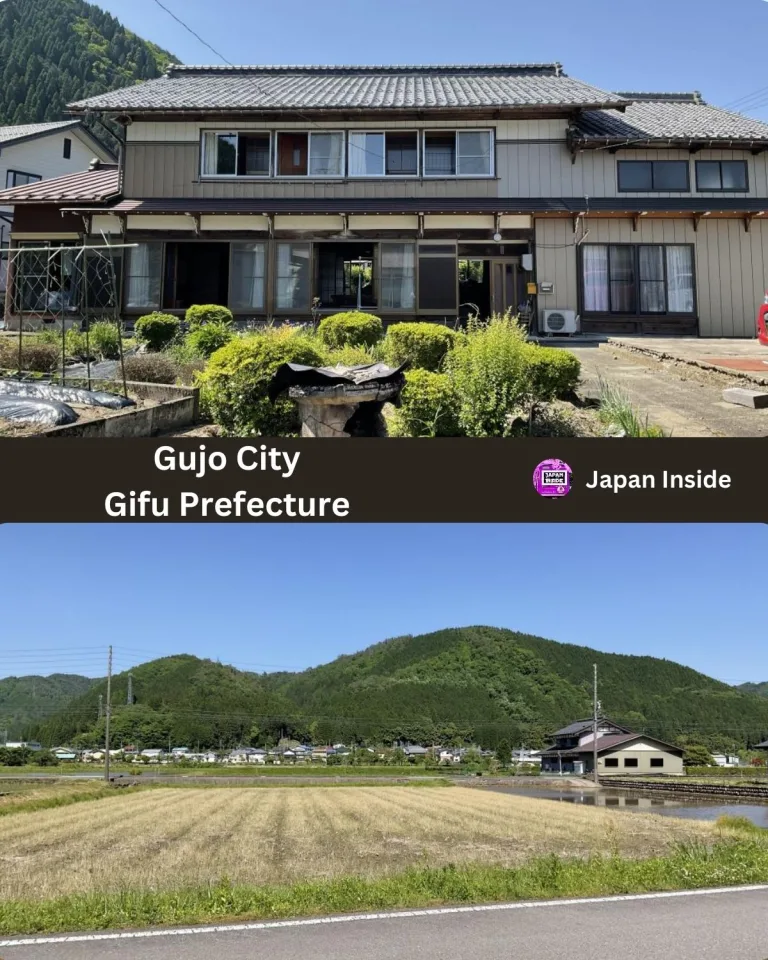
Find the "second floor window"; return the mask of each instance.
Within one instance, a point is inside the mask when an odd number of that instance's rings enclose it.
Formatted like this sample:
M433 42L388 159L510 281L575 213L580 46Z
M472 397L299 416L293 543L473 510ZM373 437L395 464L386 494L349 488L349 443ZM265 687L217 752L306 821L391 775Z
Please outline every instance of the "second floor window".
M344 175L344 133L340 131L320 131L307 133L279 132L278 137L277 162L277 174L282 176L338 177Z
M348 173L350 177L418 176L418 136L416 132L388 132L350 132L348 136Z
M690 191L689 176L689 166L687 161L618 161L618 187L620 191L641 192L686 192Z
M266 177L270 175L270 134L257 132L240 133L208 132L203 135L203 157L202 172L204 176L231 177Z
M41 181L42 177L39 175L12 170L8 170L6 177L6 188L9 189L14 187L27 185Z
M697 189L702 192L721 191L748 192L747 163L742 160L734 161L696 161L696 168Z
M429 177L454 176L490 176L493 172L492 134L490 130L463 130L446 132L428 131L424 133L424 176Z

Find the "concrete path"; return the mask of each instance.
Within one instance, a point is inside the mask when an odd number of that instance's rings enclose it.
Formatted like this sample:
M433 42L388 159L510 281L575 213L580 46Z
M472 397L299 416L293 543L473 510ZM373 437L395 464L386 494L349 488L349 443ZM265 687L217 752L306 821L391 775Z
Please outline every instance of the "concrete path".
M765 960L768 955L768 885L758 888L574 901L558 901L398 913L195 929L184 931L153 931L69 939L59 938L29 942L0 941L0 957L6 960L209 960L214 956L234 960L410 960L630 960Z
M577 355L582 364L583 387L580 392L589 396L598 396L600 379L616 384L628 395L633 405L645 417L676 437L768 437L768 409L754 410L726 403L721 397L724 386L743 385L743 382L707 373L694 367L678 366L671 370L654 358L612 347L610 343L571 341L562 345Z

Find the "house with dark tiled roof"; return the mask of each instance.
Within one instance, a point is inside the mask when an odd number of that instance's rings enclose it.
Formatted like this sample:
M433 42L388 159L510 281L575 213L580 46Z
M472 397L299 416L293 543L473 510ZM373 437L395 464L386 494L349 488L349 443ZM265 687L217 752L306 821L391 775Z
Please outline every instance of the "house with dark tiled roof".
M63 185L59 198L41 185L0 198L15 205L20 243L68 233L74 242L111 240L117 247L123 313L128 319L156 309L179 313L199 302L227 303L239 320L304 319L357 305L359 264L365 264L361 305L389 322L413 318L451 323L471 312L513 311L528 314L534 329L695 334L706 337L753 337L768 275L768 124L708 104L700 94L609 92L569 76L558 63L412 66L173 66L160 78L70 104L73 117L93 115L115 122L125 131L116 195L105 196L103 177ZM22 296L11 303L11 313L24 314Z
M683 749L652 737L634 732L606 718L600 718L597 723L597 737L595 741L595 724L592 718L576 721L552 734L553 744L541 753L541 771L543 775L582 775L594 772L595 742L597 746L597 771L599 777L643 775L681 775L683 771Z
M87 168L92 158L96 157L105 162L116 159L100 140L96 139L78 118L59 121L9 126L0 126L0 190L8 190L20 186L29 185ZM5 290L5 256L13 226L13 204L0 200L0 308Z

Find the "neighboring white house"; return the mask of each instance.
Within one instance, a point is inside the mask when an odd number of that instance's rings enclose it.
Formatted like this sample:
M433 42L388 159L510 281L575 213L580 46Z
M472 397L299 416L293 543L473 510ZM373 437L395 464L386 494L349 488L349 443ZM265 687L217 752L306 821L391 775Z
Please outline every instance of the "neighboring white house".
M88 131L81 120L70 120L12 126L0 126L0 190L7 189L86 170L94 156L104 163L114 163L115 156ZM0 206L0 299L5 290L6 264L3 251L8 247L13 215L13 207Z
M740 760L738 756L719 754L713 754L713 759L717 766L722 767L738 767L740 764Z

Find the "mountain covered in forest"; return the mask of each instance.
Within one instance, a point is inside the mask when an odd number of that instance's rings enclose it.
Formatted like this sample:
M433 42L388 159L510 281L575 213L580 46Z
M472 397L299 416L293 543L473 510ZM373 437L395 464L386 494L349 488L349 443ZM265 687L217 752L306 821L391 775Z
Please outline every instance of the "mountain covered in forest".
M89 678L77 675L61 674L54 674L46 677L38 676L8 677L0 679L0 737L6 734L10 740L21 736L24 730L58 712L68 703L88 690L95 681Z
M468 626L388 640L322 666L295 673L256 674L184 654L153 661L131 670L132 701L128 704L128 673L118 674L112 681L113 741L160 747L169 744L218 748L240 744L269 745L284 737L317 742L386 742L457 743L473 741L492 747L501 739L540 747L555 728L591 714L593 665L597 663L601 711L623 725L666 739L703 743L718 750L747 746L768 736L768 700L741 691L674 662L655 658L610 654L498 628ZM103 721L98 714L99 695L106 696L106 683L100 680L33 731L45 744L89 744L103 739Z
M9 0L0 4L0 126L42 122L62 119L66 104L87 97L161 76L169 63L178 60L172 54L131 33L114 17L97 6L80 0Z
M738 686L737 689L745 693L749 693L764 697L768 697L768 681L760 683L745 683Z

